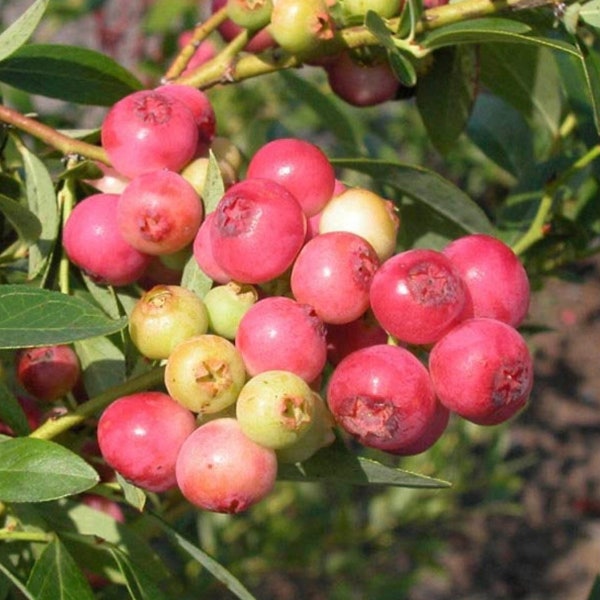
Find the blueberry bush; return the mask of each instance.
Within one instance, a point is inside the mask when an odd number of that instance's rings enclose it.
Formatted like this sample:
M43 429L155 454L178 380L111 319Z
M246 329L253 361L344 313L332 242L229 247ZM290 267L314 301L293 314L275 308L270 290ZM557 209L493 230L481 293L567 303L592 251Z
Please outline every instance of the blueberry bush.
M466 494L509 506L519 477L505 461L502 433L527 405L536 370L526 344L545 325L527 320L529 294L568 265L594 255L599 249L600 0L566 3L553 0L373 0L217 0L145 1L135 18L111 30L105 0L37 0L18 4L18 15L0 27L0 598L63 599L257 598L264 580L279 570L299 576L307 598L315 585L330 598L404 598L425 569L436 569L432 556ZM59 44L48 31L62 23L83 24L98 34L95 43ZM390 552L408 561L400 578L390 566ZM125 58L115 50L118 36L133 41Z

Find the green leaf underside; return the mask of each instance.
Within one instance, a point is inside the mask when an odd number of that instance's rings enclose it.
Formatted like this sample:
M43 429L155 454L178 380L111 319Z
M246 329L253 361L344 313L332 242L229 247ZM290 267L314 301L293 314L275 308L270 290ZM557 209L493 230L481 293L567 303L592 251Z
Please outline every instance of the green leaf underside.
M93 468L79 456L62 446L53 442L32 438L13 438L0 443L0 500L7 502L39 502L51 500L82 492L96 485L99 479Z
M235 596L241 600L256 600L254 596L245 588L239 580L219 563L209 555L186 539L159 517L149 512L150 517L157 522L173 542L226 586Z
M426 33L419 41L422 46L431 50L446 46L467 43L472 44L476 43L509 42L524 44L533 44L547 47L574 55L580 56L578 49L570 43L557 39L527 35L532 29L526 24L513 20L497 18L482 18L461 22L443 27L438 30Z
M115 320L108 318L101 310L81 299L56 292L19 285L0 285L0 348L21 348L66 343L88 338L112 334L124 328L127 322L126 318Z
M76 46L45 44L25 45L0 64L0 80L19 89L31 93L76 103L92 105L110 106L129 93L142 89L142 85L133 74L110 58L100 53Z
M27 587L37 600L93 600L94 595L86 578L71 555L58 538L48 544L34 566L27 582Z
M29 245L34 242L39 238L42 231L42 226L40 220L29 210L13 200L1 194L0 195L0 211L12 225L22 241Z
M371 176L380 183L389 185L416 201L424 204L466 233L493 233L493 226L481 208L466 194L448 180L433 172L420 167L384 160L356 159L332 159L332 163L337 167L360 171Z
M375 460L355 455L338 446L334 445L323 449L302 464L279 464L278 478L282 480L310 482L325 481L356 485L379 485L418 488L445 488L451 486L449 482L414 473L393 467L387 466Z
M0 35L0 62L12 54L26 42L35 30L47 8L49 0L37 0L17 19L4 31Z

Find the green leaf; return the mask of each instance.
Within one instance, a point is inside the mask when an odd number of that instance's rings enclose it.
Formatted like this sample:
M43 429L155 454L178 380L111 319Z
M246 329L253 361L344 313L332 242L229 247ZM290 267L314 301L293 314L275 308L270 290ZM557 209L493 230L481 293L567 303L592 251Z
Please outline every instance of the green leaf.
M0 63L0 80L12 86L30 93L76 103L93 105L110 106L126 95L142 88L142 85L132 73L107 56L89 49L74 46L46 44L25 45Z
M26 148L22 143L18 142L17 146L22 158L25 171L25 184L27 200L29 208L36 216L41 224L41 232L35 244L29 248L29 278L34 279L44 271L48 265L55 246L60 220L56 194L51 177L44 163L33 153Z
M80 457L66 448L54 442L32 438L15 438L0 443L0 500L7 502L41 502L79 493L91 488L99 482L99 477L92 467Z
M141 512L143 511L146 503L147 497L146 493L141 489L126 480L118 473L116 473L116 479L122 490L126 502L137 510Z
M108 550L112 555L122 574L131 599L134 600L166 600L166 596L146 575L143 570L136 567L125 553L117 547L112 546L108 546Z
M55 540L48 544L39 558L34 565L27 583L27 589L39 600L93 600L94 595L88 581L72 557L59 539Z
M600 55L594 50L590 48L581 40L577 39L577 44L581 51L581 66L583 70L584 79L588 93L588 98L592 108L592 112L595 125L598 132L600 132Z
M0 35L0 62L8 57L26 42L35 30L48 6L49 0L37 0L17 19L4 31Z
M121 350L116 347L106 336L99 336L74 342L74 347L79 358L81 366L84 385L89 397L94 397L109 388L124 382L126 377L124 356Z
M0 348L16 348L68 343L78 340L114 333L122 329L127 323L126 317L115 321L109 318L100 310L82 299L57 292L20 285L2 285L0 289Z
M202 196L205 214L213 212L225 192L225 185L221 173L218 162L212 150L209 150L209 161Z
M414 473L394 467L387 466L375 460L353 454L340 444L337 443L320 451L302 464L279 464L278 479L283 480L310 482L326 481L354 485L379 485L418 488L446 488L450 486L449 482Z
M579 52L573 45L562 40L550 37L541 37L527 34L532 30L527 24L514 20L496 17L489 17L464 21L442 27L434 31L426 33L419 41L424 47L432 50L441 47L467 43L471 44L478 43L485 44L495 42L507 42L545 46L549 48L577 56Z
M200 298L204 298L206 294L211 288L213 284L213 280L206 275L200 268L193 255L188 260L183 270L181 281L181 286L186 288L196 293Z
M366 16L365 21L365 25L378 40L381 45L387 50L389 62L400 82L407 87L414 87L417 81L417 75L414 66L409 57L405 56L397 47L392 33L388 28L384 20L374 10L368 10Z
M435 53L432 68L425 76L420 79L417 87L416 102L430 139L439 151L444 154L451 150L459 136L464 130L470 115L477 91L479 66L477 48L473 46L458 46L439 50Z
M241 600L256 600L254 596L243 586L241 582L219 563L214 559L202 550L188 541L169 525L159 517L153 513L149 513L149 517L160 525L167 535L174 543L208 571L217 579L223 583L235 596Z
M351 159L332 159L332 163L339 168L356 170L371 176L379 183L388 185L417 202L425 205L442 219L454 225L459 230L465 233L493 233L493 227L483 210L466 194L452 183L434 172L421 167L385 160ZM401 228L410 226L405 223Z
M13 584L13 586L19 590L25 600L37 600L35 596L30 593L25 585L13 574L11 570L4 565L5 564L0 563L0 573Z
M591 26L595 28L600 28L600 0L592 0L583 4L579 12L579 17L586 23Z
M535 165L532 136L531 130L524 118L517 110L496 96L488 93L481 93L478 97L467 128L469 136L486 155L499 166L518 179Z
M593 582L593 584L589 594L587 598L587 600L600 600L600 576L596 576Z
M296 99L301 98L303 103L310 108L322 124L323 128L330 131L349 153L364 153L364 148L359 121L350 117L345 105L334 96L323 92L312 82L290 71L282 71L279 75L285 83L286 91Z
M42 230L42 224L36 215L19 203L4 195L0 194L0 211L12 225L21 240L28 245L35 243L40 237Z
M555 138L559 129L563 111L563 99L560 73L552 52L548 48L510 44L489 44L481 47L481 64L482 82L491 91L505 100L522 113L529 123L544 130L549 144Z
M25 414L17 399L3 381L0 381L0 420L11 428L17 436L29 435L30 428Z

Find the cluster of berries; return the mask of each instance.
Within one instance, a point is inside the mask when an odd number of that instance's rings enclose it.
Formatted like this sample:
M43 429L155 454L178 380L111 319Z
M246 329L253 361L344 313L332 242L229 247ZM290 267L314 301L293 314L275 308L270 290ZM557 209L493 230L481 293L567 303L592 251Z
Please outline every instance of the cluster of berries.
M156 90L135 92L112 107L102 126L102 141L117 175L127 180L121 193L96 193L78 203L65 224L63 242L69 259L98 281L118 286L141 280L151 262L184 250L215 283L204 298L174 282L151 285L133 308L129 320L130 337L142 356L165 363L164 391L144 391L120 398L107 407L98 422L98 444L104 460L127 480L146 490L161 492L177 486L192 505L220 512L242 512L272 491L279 462L303 462L335 439L335 429L369 447L400 456L421 453L441 437L452 413L480 425L505 422L526 404L533 382L532 362L525 341L517 330L529 307L529 281L517 256L499 239L483 234L465 235L440 250L424 249L397 250L396 239L401 220L391 202L367 189L345 186L337 180L333 166L321 149L305 140L287 137L264 144L250 159L244 179L232 178L213 211L205 215L200 189L184 176L191 165L205 158L214 141L214 113L204 93L181 86L165 86Z

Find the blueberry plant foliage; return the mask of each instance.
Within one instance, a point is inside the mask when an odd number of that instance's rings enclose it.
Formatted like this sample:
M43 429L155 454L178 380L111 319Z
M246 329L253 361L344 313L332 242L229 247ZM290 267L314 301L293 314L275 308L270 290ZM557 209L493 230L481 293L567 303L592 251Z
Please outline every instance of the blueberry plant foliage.
M306 42L297 31L291 45L273 23L277 40L255 51L250 44L271 27L261 22L259 29L242 28L227 41L218 32L228 15L225 5L203 14L177 50L174 41L189 20L190 7L181 2L177 33L159 17L170 3L158 0L150 9L146 26L164 41L164 61L141 60L138 72L91 48L35 41L38 28L53 15L53 0L36 0L0 32L0 344L1 353L0 420L4 423L0 451L0 597L37 599L111 597L148 599L196 597L197 569L209 573L237 598L253 598L248 588L199 544L184 516L200 512L175 490L157 493L141 489L117 474L106 478L106 465L95 448L98 418L115 399L142 391L164 389L164 361L142 357L129 335L129 316L144 290L141 281L119 287L101 284L70 260L62 245L62 230L75 207L93 192L110 160L100 141L101 120L85 129L65 116L32 114L31 96L61 100L78 115L97 106L107 109L134 92L174 83L201 89L212 100L217 118L217 133L243 148L234 178L243 179L244 164L267 141L280 137L310 138L326 152L340 182L372 189L392 201L400 221L396 242L397 252L421 247L439 250L461 236L482 232L505 241L522 261L535 287L570 263L597 253L600 228L598 155L600 123L600 1L464 0L431 7L416 0L406 0L391 17L372 10L356 15L345 10L343 0L326 3L328 35ZM443 468L428 474L405 469L403 459L370 452L336 430L336 440L301 462L280 464L277 480L305 484L438 489L441 495L449 488ZM35 406L44 415L31 420L14 367L17 354L29 348L69 344L75 349L82 368L81 384L55 403ZM394 78L394 96L355 107L333 91L325 75L332 59L346 52L363 65L384 64ZM201 298L215 285L188 250L172 261L180 270L179 283ZM213 212L231 181L216 161L216 152L209 152L202 200L205 215ZM193 56L206 40L216 40L214 54L194 65ZM347 71L352 94L366 84ZM427 140L411 152L411 143L418 134ZM321 389L325 391L330 370L324 369ZM429 348L414 349L422 360ZM174 561L196 567L171 568ZM95 2L88 10L101 10L103 2Z

